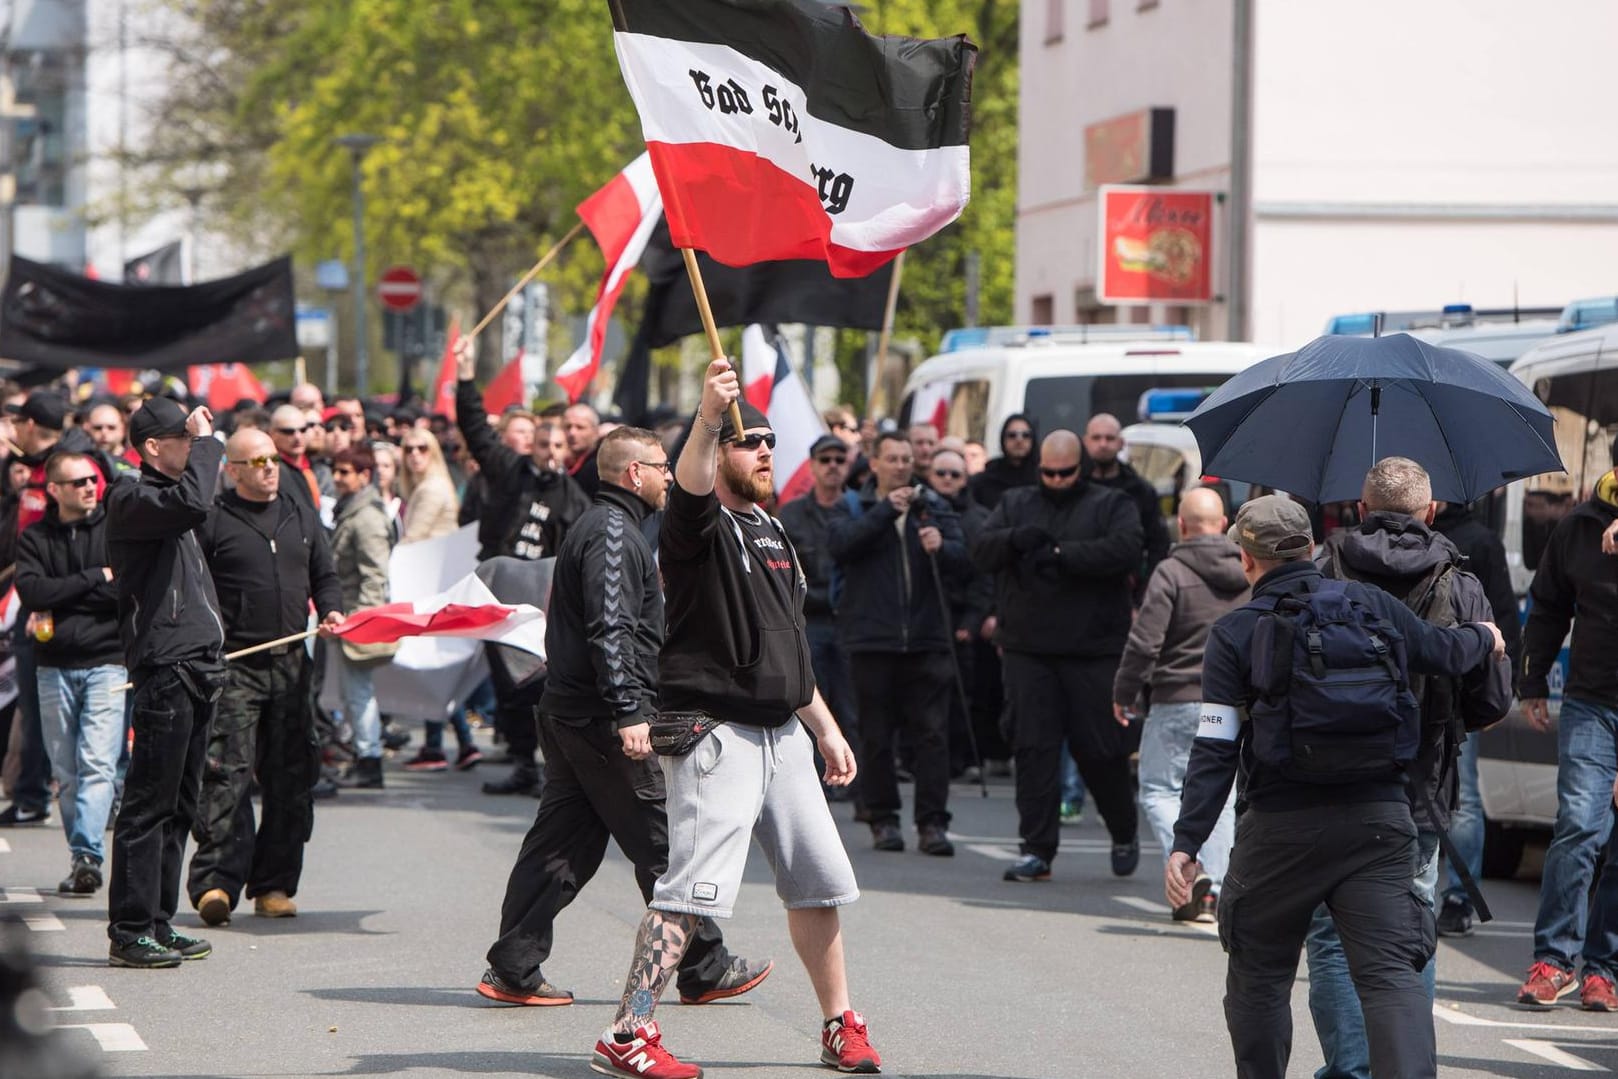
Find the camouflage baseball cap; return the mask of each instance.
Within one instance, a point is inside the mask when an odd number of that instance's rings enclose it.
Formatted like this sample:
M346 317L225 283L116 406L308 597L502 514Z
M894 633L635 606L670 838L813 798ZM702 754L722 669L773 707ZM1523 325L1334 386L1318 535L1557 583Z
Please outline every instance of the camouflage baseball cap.
M1313 542L1311 526L1307 512L1302 506L1283 495L1269 495L1248 501L1238 511L1235 522L1227 533L1229 539L1240 546L1256 559L1267 561L1293 560L1307 553Z

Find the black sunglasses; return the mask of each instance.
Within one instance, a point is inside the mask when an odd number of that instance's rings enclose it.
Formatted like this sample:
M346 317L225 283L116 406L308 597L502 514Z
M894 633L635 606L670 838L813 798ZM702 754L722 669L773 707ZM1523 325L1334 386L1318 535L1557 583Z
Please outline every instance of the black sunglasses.
M776 436L773 431L760 434L751 434L735 440L730 444L735 447L750 451L755 450L761 445L766 446L773 450L776 445Z
M58 487L78 489L94 484L96 476L90 475L75 479L67 480L61 480L51 481Z
M841 465L846 464L847 460L846 456L823 456L815 458L817 464L825 465L832 464Z
M958 479L963 477L965 473L959 470L946 470L934 469L932 475L938 478L949 479Z
M279 433L289 436L296 435L303 435L308 429L308 425L301 427L276 427L275 430Z
M1053 479L1060 478L1068 478L1076 475L1079 471L1079 465L1069 467L1060 469L1040 467L1040 472L1044 477Z
M1026 430L1019 429L1006 431L1003 437L1007 439L1027 440L1032 438L1032 430Z

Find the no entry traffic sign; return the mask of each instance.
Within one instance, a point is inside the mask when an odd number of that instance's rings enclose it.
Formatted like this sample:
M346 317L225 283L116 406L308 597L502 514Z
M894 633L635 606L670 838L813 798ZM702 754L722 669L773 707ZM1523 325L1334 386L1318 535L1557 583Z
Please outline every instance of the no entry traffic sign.
M378 286L378 295L383 305L391 310L402 312L410 311L420 300L422 292L422 283L418 274L410 267L396 266L385 271L379 280Z

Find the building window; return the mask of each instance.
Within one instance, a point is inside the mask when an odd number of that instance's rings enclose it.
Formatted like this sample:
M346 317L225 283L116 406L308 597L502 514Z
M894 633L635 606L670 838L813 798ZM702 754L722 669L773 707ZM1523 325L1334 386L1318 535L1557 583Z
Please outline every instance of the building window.
M1109 17L1109 0L1088 0L1088 28L1094 29L1105 25Z
M1046 0L1045 34L1044 41L1047 45L1059 42L1063 39L1065 28L1065 12L1066 0Z
M1052 295L1047 294L1033 297L1031 303L1031 324L1038 326L1051 326L1054 321L1054 299Z

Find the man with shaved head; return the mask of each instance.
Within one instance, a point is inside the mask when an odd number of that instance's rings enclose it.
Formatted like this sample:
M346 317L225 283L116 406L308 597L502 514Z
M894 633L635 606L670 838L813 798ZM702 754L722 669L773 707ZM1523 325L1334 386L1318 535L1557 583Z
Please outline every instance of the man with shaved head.
M313 664L302 642L279 646L230 662L210 733L194 828L198 846L190 865L187 893L206 925L224 925L243 895L254 900L256 914L263 917L291 917L302 871L303 848L313 828L313 786L319 777L320 758L310 691ZM286 497L280 456L271 437L255 429L236 432L226 444L225 467L233 488L220 496L198 536L219 600L227 650L236 651L278 640L306 629L311 602L325 627L343 621L343 597L327 537L314 510L299 499ZM262 788L262 810L255 829L249 786L255 774Z
M1014 719L1012 740L1023 858L1005 871L1006 881L1048 881L1059 841L1060 755L1064 740L1111 834L1113 874L1129 876L1139 862L1137 819L1124 729L1115 722L1111 707L1112 684L1131 624L1131 576L1142 562L1141 518L1128 498L1081 475L1081 445L1073 431L1057 430L1045 439L1039 452L1039 486L1006 490L972 547L979 569L997 575L998 643L1003 651L1003 676Z
M1226 509L1218 492L1207 488L1194 488L1183 495L1177 519L1181 538L1151 575L1113 684L1113 711L1118 723L1126 726L1145 718L1140 750L1140 804L1163 849L1165 862L1172 845L1186 768L1199 722L1203 654L1210 628L1219 617L1248 599L1249 590L1237 546L1227 538ZM1200 856L1204 872L1195 883L1192 900L1173 911L1174 921L1212 922L1234 835L1234 800L1229 800ZM1149 688L1151 706L1145 714L1141 705Z
M320 500L319 482L308 454L307 430L309 422L303 410L295 405L287 404L276 408L272 414L269 434L279 460L279 491L282 496L296 500L311 509L318 511Z
M1144 595L1146 583L1155 567L1167 555L1170 540L1156 490L1129 465L1119 458L1126 445L1120 421L1109 413L1099 413L1091 418L1085 429L1084 448L1090 462L1089 479L1097 485L1120 491L1130 499L1139 512L1145 540L1144 559L1135 576L1134 595L1138 606Z

